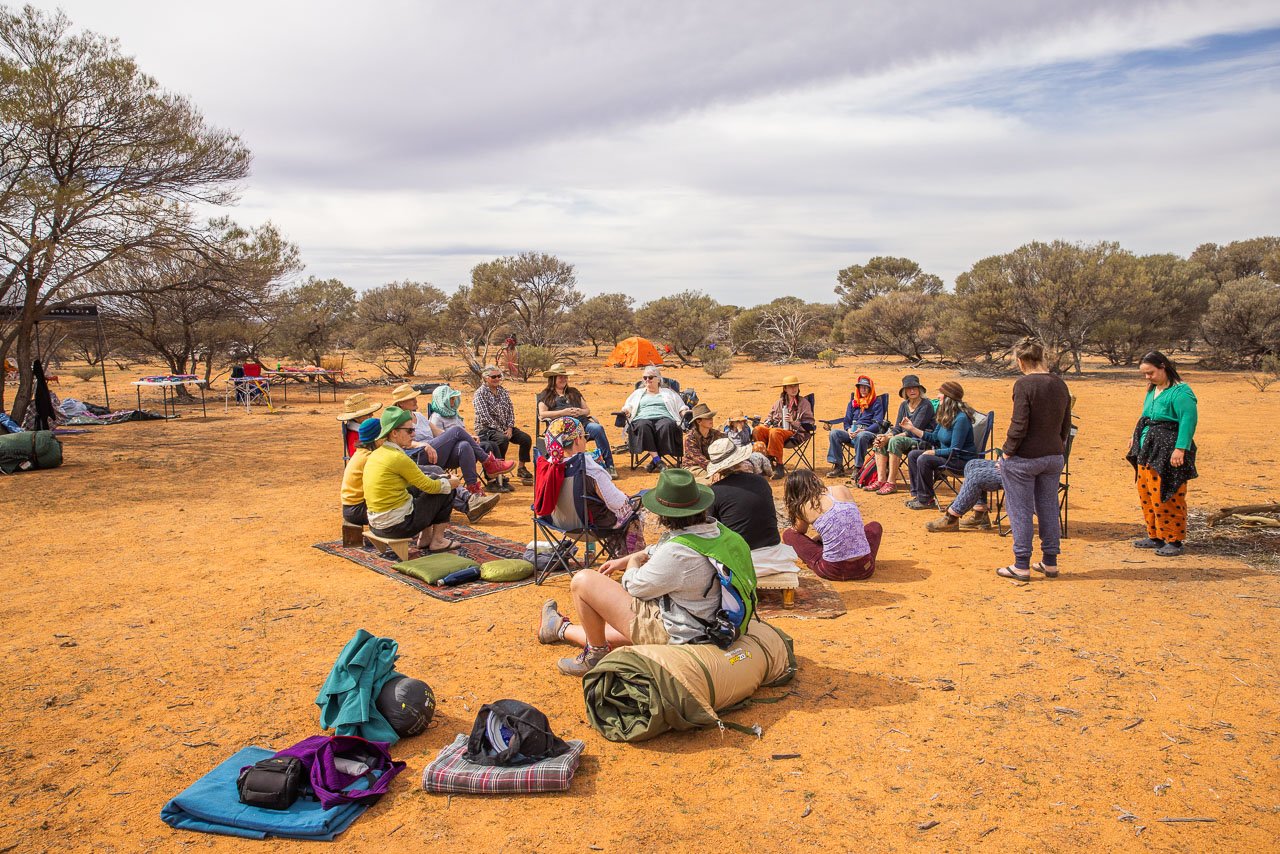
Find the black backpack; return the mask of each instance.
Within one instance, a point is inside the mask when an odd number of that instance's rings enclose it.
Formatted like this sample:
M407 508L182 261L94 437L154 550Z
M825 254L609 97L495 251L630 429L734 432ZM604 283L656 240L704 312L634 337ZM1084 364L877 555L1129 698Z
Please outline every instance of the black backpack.
M468 742L465 758L475 764L506 767L525 765L561 755L569 750L569 745L554 734L545 715L533 706L516 700L504 699L483 706L477 715Z

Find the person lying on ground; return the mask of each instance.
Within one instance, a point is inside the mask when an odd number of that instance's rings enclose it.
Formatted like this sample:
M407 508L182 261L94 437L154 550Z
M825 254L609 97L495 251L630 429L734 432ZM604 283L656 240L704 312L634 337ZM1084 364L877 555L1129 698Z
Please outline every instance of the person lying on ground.
M877 466L877 476L874 482L864 487L866 491L887 495L895 493L901 462L909 452L922 446L922 440L906 432L901 424L905 419L921 431L929 431L935 427L935 411L932 403L925 395L925 390L916 375L905 375L898 393L902 400L892 426L888 431L877 436L872 444Z
M708 512L711 517L743 537L751 550L752 561L758 576L795 571L796 552L792 547L782 543L778 527L777 513L769 481L755 471L751 458L753 452L750 447L738 446L725 437L711 443L707 469L715 499Z
M453 490L463 483L458 477L440 478L427 476L402 450L413 443L412 415L399 407L387 407L381 415L378 438L385 443L371 452L364 466L363 487L370 530L376 535L389 539L416 538L416 546L430 553L456 549L459 543L444 536L452 511Z
M632 644L699 643L720 607L721 595L714 565L700 552L680 541L688 537L708 541L700 544L728 566L750 559L747 545L740 535L708 518L707 513L715 494L685 469L673 468L662 471L655 488L644 493L643 504L668 531L657 545L573 574L570 591L580 623L576 625L558 611L556 600L548 600L542 608L538 637L542 644L565 642L584 647L579 657L561 659L557 665L563 674L581 677L587 673L615 646ZM621 582L611 577L621 572Z
M909 452L908 461L912 498L905 503L909 509L920 510L937 509L934 485L941 469L962 473L967 462L978 457L973 431L974 409L963 401L964 389L958 382L946 381L939 386L940 400L937 412L937 425L934 430L923 431L907 418L898 423L904 430L932 447L928 450L918 448Z
M873 575L883 532L881 524L874 521L865 523L851 491L840 485L827 488L813 472L801 469L788 474L784 491L784 502L791 524L782 534L783 542L793 547L803 562L817 575L828 580L865 580ZM816 537L807 536L811 528L817 533Z
M496 457L505 459L510 443L517 444L519 451L519 467L517 475L525 485L533 484L533 474L527 467L531 460L532 437L515 426L514 409L509 394L502 386L504 376L501 370L494 365L487 365L482 372L482 384L473 395L473 406L476 434L481 442L490 444Z
M765 444L767 455L774 468L773 479L781 479L785 474L783 463L787 441L795 437L802 440L816 429L816 423L810 402L806 397L801 396L799 379L793 375L788 375L778 384L782 390L764 423L754 428L752 438Z
M857 378L854 392L850 396L842 422L842 429L838 428L830 430L827 460L832 466L827 477L843 478L851 474L844 468L844 445L853 446L855 454L853 476L861 470L867 453L877 436L883 432L886 413L884 403L875 391L874 383L869 376L862 375Z
M577 419L584 425L586 438L594 443L599 453L600 463L609 473L611 477L617 477L609 440L604 426L591 416L591 412L579 390L569 385L569 377L574 373L566 370L561 363L555 363L542 375L549 380L537 399L537 416L540 422L568 416Z
M633 450L652 457L646 468L650 472L660 471L664 466L661 456L675 456L681 454L683 442L681 426L684 415L690 411L678 393L662 385L661 371L657 366L649 365L642 371L642 386L629 395L620 412L627 420L627 428Z

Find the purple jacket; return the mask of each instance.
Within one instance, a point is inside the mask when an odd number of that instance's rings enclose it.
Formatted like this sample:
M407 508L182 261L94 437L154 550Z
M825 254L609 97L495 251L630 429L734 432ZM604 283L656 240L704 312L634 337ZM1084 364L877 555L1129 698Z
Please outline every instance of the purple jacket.
M311 786L324 809L365 799L374 799L386 792L395 776L406 767L406 763L392 760L386 742L371 741L355 736L342 736L317 735L308 738L274 755L296 757L307 767ZM367 788L348 789L352 784L363 780L368 782Z

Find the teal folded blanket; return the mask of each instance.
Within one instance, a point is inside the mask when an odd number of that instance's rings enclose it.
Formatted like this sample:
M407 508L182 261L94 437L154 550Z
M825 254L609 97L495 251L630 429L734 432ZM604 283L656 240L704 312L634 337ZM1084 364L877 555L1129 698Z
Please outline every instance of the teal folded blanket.
M247 746L219 765L166 804L161 811L161 819L173 828L257 839L269 837L331 841L348 827L369 805L362 803L343 804L325 811L317 800L299 799L287 810L273 810L241 804L236 783L241 768L275 755L276 751Z

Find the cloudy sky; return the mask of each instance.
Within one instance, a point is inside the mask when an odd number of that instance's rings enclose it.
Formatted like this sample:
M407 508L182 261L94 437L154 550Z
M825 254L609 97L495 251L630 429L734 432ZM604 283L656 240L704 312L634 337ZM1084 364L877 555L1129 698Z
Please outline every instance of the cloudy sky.
M458 2L291 2L228 0L209 5L153 0L64 0L58 4L76 25L111 36L164 86L188 94L212 122L240 134L255 154L253 174L233 215L244 224L272 220L301 246L308 273L363 288L397 279L427 281L452 290L479 261L532 248L575 264L585 292L626 291L643 300L690 287L744 306L789 293L829 302L837 270L879 254L906 255L949 282L979 259L1035 239L1114 240L1135 251L1188 253L1199 244L1280 233L1280 3L1239 0L1166 2L1081 0L792 2L666 0Z

